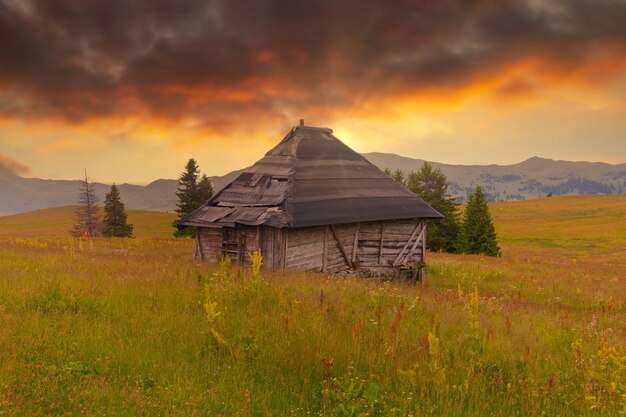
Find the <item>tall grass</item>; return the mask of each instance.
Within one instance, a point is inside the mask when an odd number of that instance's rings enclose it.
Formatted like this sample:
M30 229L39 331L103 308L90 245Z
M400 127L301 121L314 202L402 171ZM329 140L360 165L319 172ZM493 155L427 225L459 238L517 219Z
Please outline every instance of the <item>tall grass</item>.
M621 264L598 264L587 258L574 264L561 256L528 258L511 255L498 259L430 254L426 288L319 274L262 272L258 275L223 264L215 268L191 260L192 244L189 240L161 239L93 239L89 240L4 238L0 243L0 414L37 416L52 415L298 415L456 416L461 415L521 416L536 415L620 415L625 408L626 365L623 347L626 338L625 267Z

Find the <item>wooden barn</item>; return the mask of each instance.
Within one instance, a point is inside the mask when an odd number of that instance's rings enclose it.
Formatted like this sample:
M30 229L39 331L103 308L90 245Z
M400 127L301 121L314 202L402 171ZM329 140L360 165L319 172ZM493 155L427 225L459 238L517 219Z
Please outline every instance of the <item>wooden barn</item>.
M223 255L230 255L232 264L249 265L249 253L261 250L265 268L338 273L350 270L364 275L391 276L406 273L421 279L423 275L427 220L443 217L438 212L335 137L331 129L305 126L301 123L289 132L281 142L250 168L245 169L236 179L216 194L203 206L180 220L179 227L196 226L198 230L195 245L195 258L215 263Z

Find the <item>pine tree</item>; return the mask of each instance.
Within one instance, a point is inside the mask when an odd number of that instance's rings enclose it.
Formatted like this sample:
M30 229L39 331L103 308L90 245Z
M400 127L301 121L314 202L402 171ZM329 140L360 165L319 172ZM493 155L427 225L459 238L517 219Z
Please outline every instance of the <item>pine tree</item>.
M204 204L212 197L214 192L211 180L204 174L203 174L201 179L198 183L198 187L197 201L201 202L200 206Z
M393 179L397 182L404 186L406 186L406 177L404 171L398 168L392 172L389 168L384 168L384 173Z
M473 193L469 194L469 199L465 211L462 225L460 230L458 246L461 252L471 254L484 254L490 256L501 256L501 251L498 244L495 230L487 204L485 196L480 186L478 186Z
M186 215L197 209L207 202L213 196L213 188L210 179L204 174L198 182L200 170L196 162L192 157L188 162L183 172L180 177L176 195L178 198L177 209L175 210L178 214L178 220L172 223L176 230L173 236L180 237L194 237L196 232L195 228L188 227L178 231L177 222Z
M427 240L430 250L436 251L455 252L457 248L456 244L459 230L458 206L454 198L447 194L449 185L445 176L440 169L434 169L430 163L424 162L418 172L413 171L409 174L407 184L408 189L423 199L445 217L440 220L434 220L429 223L427 231Z
M74 227L70 234L77 237L89 237L98 236L101 231L100 215L97 203L98 202L95 191L95 185L93 181L90 181L85 170L85 178L80 180L78 199L78 206L75 211Z
M109 193L106 194L104 205L104 228L103 235L109 237L132 237L133 225L127 223L127 216L124 205L121 200L118 188L113 184Z

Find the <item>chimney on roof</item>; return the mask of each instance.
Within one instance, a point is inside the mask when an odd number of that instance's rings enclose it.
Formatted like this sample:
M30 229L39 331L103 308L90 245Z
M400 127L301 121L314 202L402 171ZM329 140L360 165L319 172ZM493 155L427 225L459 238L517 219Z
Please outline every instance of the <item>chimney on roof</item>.
M304 126L304 119L300 119L299 124L300 126Z

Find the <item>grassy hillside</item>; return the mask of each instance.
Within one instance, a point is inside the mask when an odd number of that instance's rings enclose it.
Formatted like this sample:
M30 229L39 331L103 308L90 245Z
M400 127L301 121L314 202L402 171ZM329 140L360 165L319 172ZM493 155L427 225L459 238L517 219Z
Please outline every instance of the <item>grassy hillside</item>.
M519 416L613 416L625 412L626 370L626 265L624 261L624 199L597 197L589 199L548 199L491 206L505 253L502 259L429 253L425 288L355 278L313 274L264 272L256 279L249 270L225 269L190 261L192 242L187 239L160 238L71 240L61 232L66 226L47 226L50 238L0 236L0 414L38 416L61 415L227 416L292 415L354 416L461 415ZM144 227L163 223L148 213ZM26 221L13 229L24 236Z
M626 262L626 196L566 196L522 201L490 204L490 208L503 251L505 255L535 254L539 256L546 253L575 257L596 256L612 259L619 262Z
M0 217L0 236L41 237L67 237L72 228L75 206L64 206L37 210L9 216ZM134 225L134 236L142 238L163 238L172 236L173 229L171 225L176 218L176 213L170 213L135 210L128 210L128 222Z
M616 255L616 249L626 248L626 196L568 196L489 204L504 255L525 255L546 253L566 255L573 257L587 256ZM74 211L74 206L65 206L38 210L22 214L0 217L0 236L43 237L66 237L72 226ZM147 238L170 238L173 230L171 224L176 218L176 214L135 210L128 210L129 222L135 225L135 236ZM626 259L626 253L617 252L618 258Z

